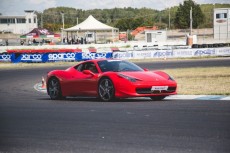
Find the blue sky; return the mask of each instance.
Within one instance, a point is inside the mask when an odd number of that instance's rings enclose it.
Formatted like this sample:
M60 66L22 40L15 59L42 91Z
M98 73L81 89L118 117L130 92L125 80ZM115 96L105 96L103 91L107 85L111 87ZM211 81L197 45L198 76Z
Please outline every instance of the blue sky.
M2 15L24 15L24 10L30 10L43 11L43 10L48 8L61 6L72 7L77 9L81 9L86 10L98 8L99 9L110 8L119 7L123 8L124 7L130 7L139 8L144 7L151 8L159 10L165 9L165 8L178 5L184 1L185 0L0 0L0 13L2 13ZM212 3L210 4L219 3L230 3L230 0L193 0L197 3L199 4L203 4Z

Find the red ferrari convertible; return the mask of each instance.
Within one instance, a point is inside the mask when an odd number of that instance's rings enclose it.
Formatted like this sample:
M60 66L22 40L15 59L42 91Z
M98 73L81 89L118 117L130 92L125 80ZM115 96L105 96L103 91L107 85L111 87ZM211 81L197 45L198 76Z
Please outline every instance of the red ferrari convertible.
M126 61L122 60L104 59L99 59L95 60L90 60L82 62L65 70L54 70L48 73L46 81L47 85L47 92L51 99L61 99L68 96L77 96L98 97L102 101L110 101L116 98L141 97L149 97L153 100L162 100L167 96L176 94L177 84L175 80L167 74L161 71L151 71L145 70L141 68L133 63Z

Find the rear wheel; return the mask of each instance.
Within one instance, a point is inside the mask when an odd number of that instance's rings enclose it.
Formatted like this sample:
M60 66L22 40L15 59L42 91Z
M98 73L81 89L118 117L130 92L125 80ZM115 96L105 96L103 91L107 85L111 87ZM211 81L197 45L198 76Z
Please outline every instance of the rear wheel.
M150 97L153 101L159 101L163 100L166 96L154 96Z
M100 82L99 81L98 92L100 100L105 101L105 102L108 101L112 101L114 99L114 95L115 91L114 86L112 82L109 78L102 78Z
M58 79L53 77L54 78L51 78L48 82L48 89L47 87L48 93L49 95L52 100L54 100L63 99L64 97L62 96L60 83Z

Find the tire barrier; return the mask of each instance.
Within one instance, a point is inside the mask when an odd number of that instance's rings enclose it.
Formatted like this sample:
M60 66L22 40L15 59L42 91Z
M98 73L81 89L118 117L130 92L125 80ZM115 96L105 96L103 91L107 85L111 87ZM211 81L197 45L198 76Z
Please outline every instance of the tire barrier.
M159 58L164 58L162 59L171 58L186 58L190 57L211 56L230 56L230 47L212 48L209 47L209 45L204 45L206 46L200 45L204 48L181 49L177 49L155 50L154 49L148 50L144 50L138 51L134 50L128 51L117 50L112 52L113 51L95 52L61 52L39 53L33 53L35 52L27 53L18 53L20 52L9 53L5 52L0 54L0 62L8 62L17 63L21 62L28 63L37 63L41 62L43 63L47 62L66 61L82 61L92 59L108 58L121 59L138 59ZM208 47L206 48L203 47Z
M213 48L226 47L230 47L230 43L215 43L213 44L193 44L191 48Z

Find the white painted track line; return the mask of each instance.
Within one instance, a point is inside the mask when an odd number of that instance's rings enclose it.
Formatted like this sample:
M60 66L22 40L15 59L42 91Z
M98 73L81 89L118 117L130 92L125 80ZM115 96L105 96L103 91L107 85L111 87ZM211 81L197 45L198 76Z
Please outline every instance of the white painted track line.
M230 96L216 95L171 95L173 96L169 96L164 99L173 100L221 100L230 101ZM46 88L42 88L42 84L40 83L38 83L34 85L34 89L38 91L43 93L47 93ZM138 98L142 99L141 98L143 99L143 97L138 97Z

